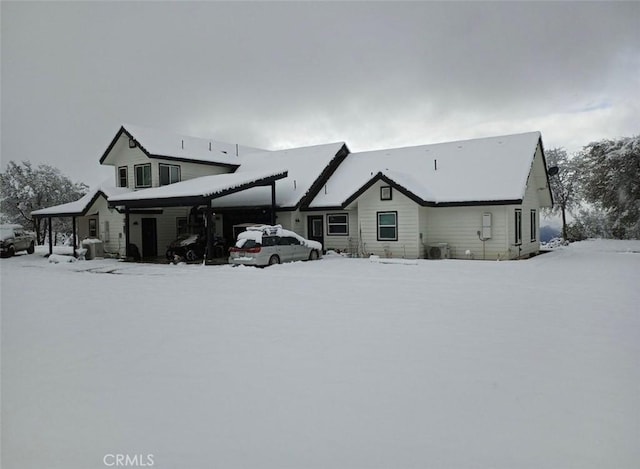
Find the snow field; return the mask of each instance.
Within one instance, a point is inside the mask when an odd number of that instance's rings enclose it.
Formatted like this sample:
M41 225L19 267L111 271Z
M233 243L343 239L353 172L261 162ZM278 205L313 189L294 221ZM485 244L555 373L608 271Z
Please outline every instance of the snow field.
M640 461L640 327L640 242L586 241L525 261L419 261L417 265L385 264L330 255L319 261L284 264L263 269L247 268L127 264L111 260L50 264L39 254L2 260L2 468L102 468L105 453L152 454L158 468L258 467L289 468L567 468L636 468Z

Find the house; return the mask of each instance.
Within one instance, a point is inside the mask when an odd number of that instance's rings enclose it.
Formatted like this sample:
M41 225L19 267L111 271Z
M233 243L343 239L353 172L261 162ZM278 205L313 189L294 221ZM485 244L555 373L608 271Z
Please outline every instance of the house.
M127 246L135 245L144 257L162 256L165 247L181 233L198 232L220 236L231 242L243 224L252 223L276 223L322 243L324 247L361 255L413 258L436 258L515 259L539 253L539 210L553 205L541 136L536 132L393 149L352 153L344 142L272 151L206 139L180 136L138 126L122 125L100 159L100 164L113 166L115 184L104 184L75 202L32 212L37 217L73 216L79 238L101 238L105 251L121 257L127 255Z

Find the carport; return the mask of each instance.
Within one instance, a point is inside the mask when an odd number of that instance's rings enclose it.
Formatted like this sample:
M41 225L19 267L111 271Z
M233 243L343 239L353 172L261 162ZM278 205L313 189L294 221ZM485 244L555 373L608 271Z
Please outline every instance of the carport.
M130 247L130 215L133 210L156 209L167 207L205 207L206 245L206 259L211 261L213 250L213 215L212 200L256 187L271 186L271 204L270 209L271 223L275 225L276 205L276 181L287 177L288 170L269 171L251 171L221 174L201 177L164 186L146 189L114 196L108 199L109 206L117 208L125 214L125 250L127 258L131 256Z
M78 217L84 217L90 215L90 210L94 203L102 196L106 201L109 195L101 188L89 192L79 200L72 202L42 209L36 210L30 213L34 218L47 219L49 234L49 256L53 253L52 218L61 218L68 217L72 219L73 256L76 256L77 220Z

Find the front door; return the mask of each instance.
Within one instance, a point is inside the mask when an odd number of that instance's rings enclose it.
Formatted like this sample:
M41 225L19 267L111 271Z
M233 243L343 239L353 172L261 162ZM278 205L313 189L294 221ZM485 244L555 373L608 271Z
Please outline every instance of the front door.
M142 218L141 221L142 247L142 258L157 257L157 243L156 218Z
M320 216L308 216L308 228L307 226L308 239L320 242L323 246L324 250L324 238L323 234L324 222L324 218L321 214Z

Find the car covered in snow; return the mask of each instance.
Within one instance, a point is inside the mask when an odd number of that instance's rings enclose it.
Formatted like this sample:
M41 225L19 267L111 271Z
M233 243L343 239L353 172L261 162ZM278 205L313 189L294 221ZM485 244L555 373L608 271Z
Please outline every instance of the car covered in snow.
M206 250L206 236L199 234L184 234L179 236L176 240L172 241L167 248L166 255L167 259L174 261L176 257L190 261L195 261L204 257ZM215 236L213 241L214 257L218 257L224 254L224 239L219 237Z
M236 244L230 250L229 263L233 265L241 265L264 266L287 262L307 260L318 260L322 255L322 244L316 241L308 240L292 231L284 229L279 225L260 225L249 227L238 235Z
M25 231L21 225L11 224L6 225L0 225L0 254L4 257L10 257L20 251L25 251L29 254L32 254L35 250L35 237L31 232Z

